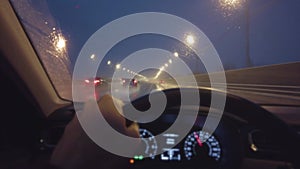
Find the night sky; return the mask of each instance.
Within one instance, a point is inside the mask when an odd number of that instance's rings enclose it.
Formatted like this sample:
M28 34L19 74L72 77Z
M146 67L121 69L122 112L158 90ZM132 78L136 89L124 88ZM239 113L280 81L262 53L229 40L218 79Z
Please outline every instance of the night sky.
M48 0L49 8L51 13L57 21L68 43L68 51L73 65L83 45L92 34L104 25L111 21L123 16L139 12L160 12L172 14L183 18L194 24L203 31L215 47L223 63L224 68L228 70L241 68L300 61L300 49L299 45L300 35L300 17L299 13L300 5L300 1L296 0L249 0L248 4L243 0L238 4L234 6L227 6L221 3L223 0L163 0L142 1L140 0L118 0L96 1L96 2L81 0ZM177 49L184 49L184 46L175 40L167 37L152 35L142 35L126 39L114 47L106 56L106 60L111 60L113 64L118 63L129 54L137 50L150 47L157 47L173 51ZM249 51L251 62L247 62L246 53L247 35L249 38ZM202 66L198 66L194 72L203 72ZM249 24L249 33L248 35L246 29ZM249 15L245 12L248 8Z

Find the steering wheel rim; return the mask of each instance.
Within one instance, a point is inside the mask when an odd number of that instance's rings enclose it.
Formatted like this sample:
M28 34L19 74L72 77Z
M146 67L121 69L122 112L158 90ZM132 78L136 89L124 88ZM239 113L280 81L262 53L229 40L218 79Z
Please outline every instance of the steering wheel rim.
M300 163L298 159L296 154L300 153L300 144L299 146L300 139L296 131L280 119L274 115L270 112L258 105L250 101L240 97L227 93L216 91L220 95L226 95L226 103L224 111L247 121L252 125L266 132L270 133L272 140L278 144L280 149L280 155L283 159L292 163L296 168L300 166ZM175 106L180 105L180 99L176 99L180 94L180 90L185 90L185 92L194 91L188 88L175 88L171 89L163 90L167 98L167 106ZM198 88L201 98L200 102L198 106L203 106L210 107L211 101L211 91L206 88ZM144 100L147 99L149 100L149 95L145 95L133 101L132 100L132 104L137 110L144 111L148 110L151 105L149 104L145 106ZM126 111L126 104L123 109ZM280 136L277 134L280 133Z

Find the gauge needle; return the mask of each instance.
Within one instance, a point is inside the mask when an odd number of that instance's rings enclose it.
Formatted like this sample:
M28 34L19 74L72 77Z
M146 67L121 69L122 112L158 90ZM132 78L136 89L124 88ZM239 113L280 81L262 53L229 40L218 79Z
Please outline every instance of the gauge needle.
M194 137L195 137L197 141L199 146L202 147L203 146L202 142L200 138L197 134L198 133L194 132Z

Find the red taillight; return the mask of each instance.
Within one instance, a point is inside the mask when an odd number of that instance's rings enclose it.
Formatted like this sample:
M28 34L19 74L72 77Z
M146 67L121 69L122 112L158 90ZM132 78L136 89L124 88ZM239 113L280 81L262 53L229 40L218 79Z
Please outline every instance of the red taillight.
M100 85L102 81L100 80L94 80L94 85Z

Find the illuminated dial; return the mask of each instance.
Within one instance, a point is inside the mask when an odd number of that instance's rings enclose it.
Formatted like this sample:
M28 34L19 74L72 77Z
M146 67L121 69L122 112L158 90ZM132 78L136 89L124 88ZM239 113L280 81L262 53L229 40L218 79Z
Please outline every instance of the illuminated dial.
M212 135L210 137L209 133L202 131L195 131L188 135L185 141L184 146L184 150L185 156L188 160L199 159L212 159L216 161L219 161L221 157L221 149L220 144L216 137Z
M156 154L157 150L157 143L155 139L155 138L151 132L145 129L139 129L140 136L142 140L142 141L145 145L145 149L144 153L146 153L143 155L148 156L153 159Z

